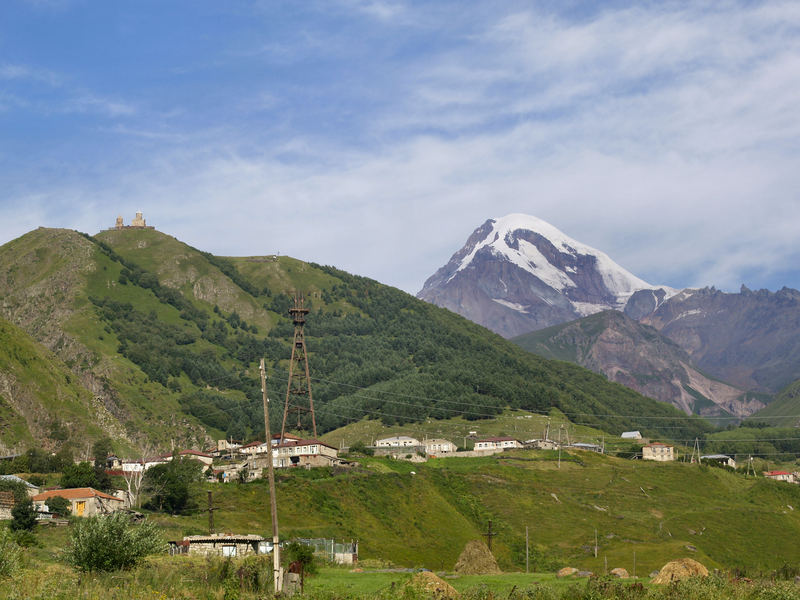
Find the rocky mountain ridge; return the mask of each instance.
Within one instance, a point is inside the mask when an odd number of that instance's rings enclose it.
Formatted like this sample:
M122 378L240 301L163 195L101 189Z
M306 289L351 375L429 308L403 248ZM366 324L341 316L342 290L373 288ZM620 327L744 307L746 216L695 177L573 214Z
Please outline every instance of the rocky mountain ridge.
M450 261L427 280L417 297L454 311L506 337L511 337L609 309L623 310L631 297L638 293L637 304L645 304L643 292L660 302L676 292L664 286L653 286L625 270L604 253L572 239L545 221L528 215L513 214L500 218L488 220L471 234L464 246L451 257Z
M531 349L550 357L570 339L575 346L567 358L655 398L670 402L684 410L704 404L704 415L719 411L741 416L749 415L769 400L769 396L800 376L800 292L786 288L775 293L764 290L754 292L743 286L739 293L727 293L712 288L676 290L665 286L652 286L619 266L603 253L574 240L543 220L521 214L486 221L472 233L464 246L427 281L417 296L460 314L506 337L532 335ZM575 335L581 328L543 332L544 337L530 334L608 310L616 310L665 338L658 343L641 345L644 336L629 325L619 328L620 320L603 319L607 329L604 335L591 336ZM680 357L673 353L658 355L669 340L685 353ZM627 351L631 344L640 346L635 354ZM637 373L632 379L624 374Z

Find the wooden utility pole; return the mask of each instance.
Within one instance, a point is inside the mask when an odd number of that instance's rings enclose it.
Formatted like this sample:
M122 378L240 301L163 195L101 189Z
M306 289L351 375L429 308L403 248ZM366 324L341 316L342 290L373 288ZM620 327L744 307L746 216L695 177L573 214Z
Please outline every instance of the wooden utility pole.
M597 529L594 530L595 536L594 553L594 557L597 558L598 548L598 542Z
M487 533L483 536L487 538L487 545L490 553L492 549L492 538L496 536L496 532L492 532L492 522L491 519L488 523Z
M525 537L526 543L526 573L529 573L529 536L528 527L526 524L526 539Z
M212 494L214 493L210 490L207 492L208 496L208 505L207 512L208 510L209 528L209 534L215 534L214 525L213 511L219 509L214 507L213 506L213 499Z
M277 506L274 473L272 443L269 424L268 399L266 385L266 371L263 357L260 362L260 370L266 439L267 443L268 480L269 486L273 543L273 570L274 590L276 594L280 594L282 590L282 570L280 564L279 531L278 529Z

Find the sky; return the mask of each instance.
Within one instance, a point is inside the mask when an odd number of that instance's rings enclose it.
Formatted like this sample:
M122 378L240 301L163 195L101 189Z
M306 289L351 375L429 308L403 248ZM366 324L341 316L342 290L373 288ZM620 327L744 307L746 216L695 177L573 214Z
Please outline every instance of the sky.
M322 0L286 2L259 0L3 0L0 4L0 245L39 226L72 228L93 234L141 210L150 225L202 250L230 257L278 253L334 266L416 293L486 219L512 213L535 214L579 241L599 249L645 281L679 288L712 285L725 290L800 287L800 2L655 2Z

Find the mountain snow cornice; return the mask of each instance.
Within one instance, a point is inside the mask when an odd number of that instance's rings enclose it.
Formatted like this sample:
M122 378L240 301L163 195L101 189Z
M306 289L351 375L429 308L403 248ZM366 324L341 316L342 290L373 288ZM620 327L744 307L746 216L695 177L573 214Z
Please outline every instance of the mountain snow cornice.
M662 286L653 286L624 269L604 253L571 238L550 224L536 217L522 214L511 214L500 218L490 219L474 231L465 244L448 262L426 281L418 297L453 310L506 336L516 335L608 309L622 310L635 293L644 290L654 290L649 295L654 303L660 303L675 291Z

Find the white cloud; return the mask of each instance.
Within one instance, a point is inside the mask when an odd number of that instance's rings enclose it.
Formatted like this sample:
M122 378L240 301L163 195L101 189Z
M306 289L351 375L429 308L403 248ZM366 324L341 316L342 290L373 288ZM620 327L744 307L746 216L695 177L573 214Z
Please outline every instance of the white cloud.
M182 131L154 126L136 105L89 94L71 107L132 120L113 132L155 143L149 155L93 181L41 182L54 190L30 201L43 207L56 196L78 205L92 205L81 217L98 228L110 226L116 214L142 208L151 223L197 247L224 254L262 254L280 252L345 268L415 292L486 218L519 211L541 216L573 237L598 248L644 279L677 287L710 284L736 290L745 277L793 273L789 286L800 286L795 240L800 236L800 173L797 168L800 131L800 9L794 4L665 4L601 10L597 15L571 19L535 8L496 16L460 16L458 32L450 31L446 13L425 12L428 29L446 31L450 41L426 54L411 54L370 98L378 107L360 114L360 105L346 106L353 128L367 133L354 142L347 127L314 133L241 131L221 122L214 131ZM344 7L368 13L389 32L413 11L396 2L356 2ZM259 80L251 96L230 104L246 115L287 106ZM338 57L342 40L331 34Z

